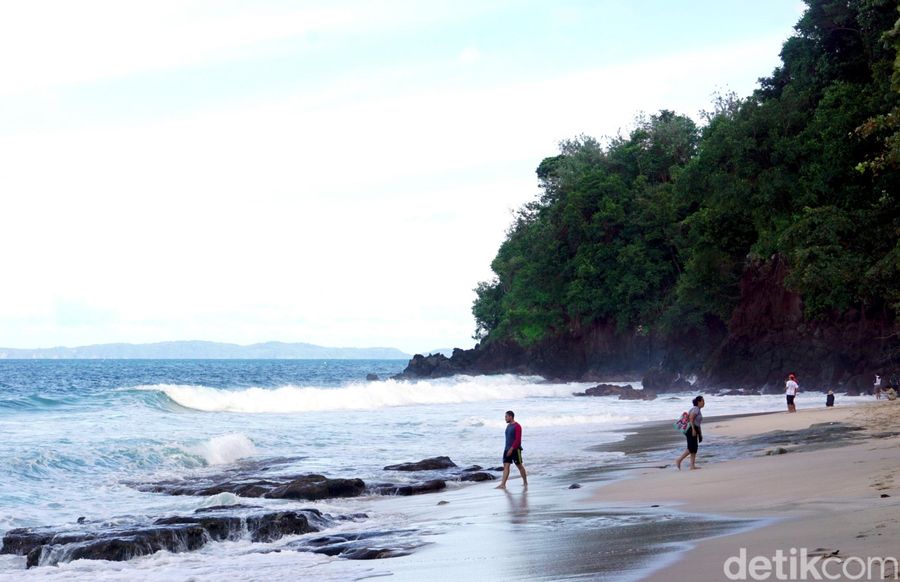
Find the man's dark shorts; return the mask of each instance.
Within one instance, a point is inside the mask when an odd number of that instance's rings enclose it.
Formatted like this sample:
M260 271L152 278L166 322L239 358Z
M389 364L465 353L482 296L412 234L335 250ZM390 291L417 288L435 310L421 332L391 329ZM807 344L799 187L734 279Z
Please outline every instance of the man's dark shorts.
M789 405L793 405L794 403L795 396L793 395L786 395L787 404Z
M512 455L506 455L508 449L504 451L502 463L504 464L509 463L513 463L519 465L523 463L522 456L522 448L517 448L519 449L514 450Z

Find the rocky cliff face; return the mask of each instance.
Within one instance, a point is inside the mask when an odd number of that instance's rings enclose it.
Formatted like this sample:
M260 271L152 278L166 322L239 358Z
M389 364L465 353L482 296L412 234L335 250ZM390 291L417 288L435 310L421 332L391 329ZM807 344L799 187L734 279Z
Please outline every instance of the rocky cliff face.
M614 325L596 325L578 331L556 336L526 349L511 341L494 341L468 350L454 349L451 359L439 354L427 356L416 355L403 373L395 377L401 379L444 377L457 374L489 374L508 373L543 376L550 379L567 380L598 380L612 376L640 378L644 371L662 360L664 353L662 345L656 345L651 337L616 333Z
M661 341L651 336L618 333L613 325L600 324L549 339L527 349L508 341L493 341L469 350L455 349L451 358L440 355L414 357L399 378L439 377L460 374L518 373L540 375L552 379L589 381L616 378L641 377L657 392L686 389L685 378L692 377L697 388L739 388L781 391L787 373L796 373L803 390L845 389L851 392L870 391L876 371L886 377L900 367L900 332L897 322L853 309L822 320L808 320L804 315L802 298L784 287L787 265L776 257L769 261L749 264L741 281L741 298L726 328L721 323L709 322L707 332Z
M898 341L896 322L855 309L820 320L809 320L804 317L802 298L783 287L788 267L778 258L770 262L751 264L745 272L741 284L741 301L733 313L726 338L708 358L700 373L701 380L709 385L741 387L760 387L781 392L785 376L790 372L796 373L802 388L813 389L843 388L853 391L866 391L870 389L876 372L885 372L897 365Z

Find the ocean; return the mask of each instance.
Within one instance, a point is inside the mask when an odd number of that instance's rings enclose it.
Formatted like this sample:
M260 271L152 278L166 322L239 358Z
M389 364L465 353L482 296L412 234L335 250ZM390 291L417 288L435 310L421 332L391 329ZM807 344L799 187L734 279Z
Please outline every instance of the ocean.
M497 467L501 462L506 410L512 408L523 427L524 458L531 483L562 490L584 471L621 458L621 453L592 451L589 447L622 439L624 429L648 421L674 419L690 406L691 394L664 395L651 402L572 396L593 384L546 382L540 378L505 375L399 382L388 378L404 369L405 360L0 360L0 535L14 528L71 525L82 519L113 524L136 523L208 507L249 502L228 492L209 496L176 496L141 491L134 485L211 474L250 461L278 460L279 471L402 483L422 480L420 475L384 471L388 465L447 455L459 466ZM211 543L194 552L163 552L122 562L82 560L26 569L24 556L0 555L0 580L148 580L295 579L300 568L305 579L346 580L391 574L391 560L355 561L290 549L291 536L275 542L256 543L245 540ZM284 508L315 507L337 516L364 513L366 517L337 528L400 532L414 553L435 544L456 525L423 518L438 500L457 491L493 491L494 483L449 483L448 491L411 500L380 496L312 502L253 498L252 504ZM735 397L707 396L707 416L784 409L782 395ZM825 396L800 394L798 407L822 406ZM377 374L381 380L367 381L366 374Z

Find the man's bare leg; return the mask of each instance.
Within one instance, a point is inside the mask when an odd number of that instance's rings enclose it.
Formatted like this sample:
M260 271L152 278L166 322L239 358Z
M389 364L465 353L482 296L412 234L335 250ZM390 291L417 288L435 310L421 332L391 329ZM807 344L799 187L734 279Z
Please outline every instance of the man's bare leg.
M523 485L526 489L528 485L527 479L527 475L526 470L523 463L519 463L517 467L523 480Z
M508 479L510 471L510 463L504 463L501 484L496 487L496 489L506 489L506 483Z

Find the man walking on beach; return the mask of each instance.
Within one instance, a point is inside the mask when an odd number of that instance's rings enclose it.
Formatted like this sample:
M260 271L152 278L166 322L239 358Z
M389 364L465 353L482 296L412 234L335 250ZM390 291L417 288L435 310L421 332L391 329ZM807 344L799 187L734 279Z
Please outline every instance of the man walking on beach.
M511 463L515 463L520 473L523 480L523 486L527 488L527 476L522 457L522 431L521 426L514 419L514 412L510 410L505 412L505 420L507 424L505 432L505 446L503 456L503 473L501 483L496 489L505 489L507 480L509 476Z
M799 388L795 375L791 372L786 383L786 396L788 412L796 412L796 407L794 401Z

